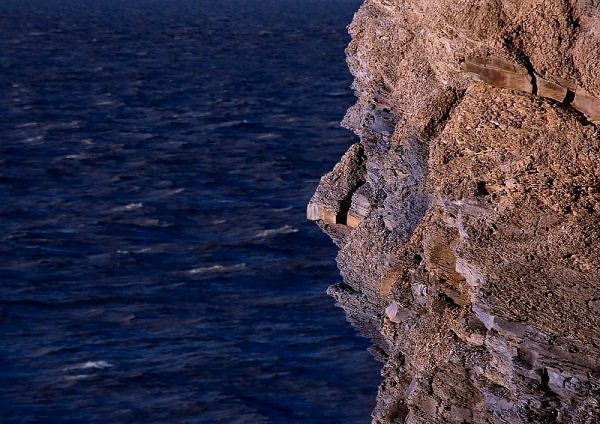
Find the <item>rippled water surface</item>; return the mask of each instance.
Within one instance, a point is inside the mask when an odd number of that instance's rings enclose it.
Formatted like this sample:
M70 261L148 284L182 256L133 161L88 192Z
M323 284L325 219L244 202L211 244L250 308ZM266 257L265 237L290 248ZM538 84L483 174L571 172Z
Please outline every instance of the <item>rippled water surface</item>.
M357 337L323 290L338 278L332 243L304 218L305 205L323 172L327 171L353 140L337 123L353 100L342 51L348 40L345 28L360 0L128 0L1 0L0 15L0 423L152 423L368 423L378 380L378 367L365 350L368 342Z

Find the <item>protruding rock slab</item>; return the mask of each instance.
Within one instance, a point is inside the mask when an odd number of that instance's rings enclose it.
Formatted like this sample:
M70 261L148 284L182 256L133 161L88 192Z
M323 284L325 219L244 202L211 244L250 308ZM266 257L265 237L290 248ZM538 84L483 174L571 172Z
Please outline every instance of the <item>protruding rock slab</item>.
M320 220L328 224L338 224L336 213L330 209L325 206L313 203L309 203L307 207L307 219L315 221Z
M365 179L364 154L362 146L358 143L351 146L340 161L331 172L322 177L319 185L315 193L312 197L307 207L307 219L322 222L329 225L338 224L356 227L360 221L361 216L349 213L353 195L364 183Z
M533 92L532 78L525 68L520 68L512 63L497 57L488 57L484 58L472 58L463 62L463 71L475 74L477 78L486 83L498 87L523 91L529 93Z
M545 79L536 74L531 74L524 68L498 57L490 56L483 58L472 58L463 62L462 67L463 71L474 74L481 81L499 88L513 89L551 99L571 106L586 116L590 121L600 124L600 100L566 79L555 77ZM568 97L570 92L572 98Z
M540 96L553 99L561 103L565 101L567 97L568 89L562 86L555 82L536 76L537 90L537 94Z
M588 93L582 89L577 89L575 93L574 99L572 103L573 107L575 108L587 116L591 121L600 123L600 100L592 96Z

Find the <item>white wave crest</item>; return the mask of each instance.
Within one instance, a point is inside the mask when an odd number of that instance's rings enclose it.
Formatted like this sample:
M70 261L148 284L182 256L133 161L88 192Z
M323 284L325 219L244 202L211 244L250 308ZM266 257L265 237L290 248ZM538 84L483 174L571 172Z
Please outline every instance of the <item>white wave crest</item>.
M278 235L295 233L299 231L298 229L288 225L279 228L263 230L256 234L256 238L264 238L273 236Z
M99 360L101 361L88 361L68 368L65 370L87 369L105 369L113 367L113 366L114 365L107 361Z
M199 274L215 273L236 271L244 269L248 266L244 262L239 264L231 265L227 266L221 265L214 265L212 266L195 268L187 271L187 273L196 275Z

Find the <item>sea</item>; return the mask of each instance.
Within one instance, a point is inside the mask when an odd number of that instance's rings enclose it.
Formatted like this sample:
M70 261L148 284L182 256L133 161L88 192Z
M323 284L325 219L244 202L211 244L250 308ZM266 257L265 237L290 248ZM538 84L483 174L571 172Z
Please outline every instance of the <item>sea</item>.
M356 139L338 124L354 99L343 52L349 40L346 29L361 0L0 0L0 423L368 423L375 402L380 366L367 354L368 341L358 336L324 289L341 279L335 265L336 247L314 224L305 220L305 206L321 178Z

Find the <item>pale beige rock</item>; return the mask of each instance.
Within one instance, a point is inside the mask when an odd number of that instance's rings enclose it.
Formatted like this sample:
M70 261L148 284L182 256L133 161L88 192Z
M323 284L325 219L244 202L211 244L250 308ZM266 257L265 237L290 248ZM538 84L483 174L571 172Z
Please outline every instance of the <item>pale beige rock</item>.
M322 205L315 204L310 202L307 207L307 219L315 221L320 220L328 224L334 224L338 223L335 212Z
M407 309L402 307L396 302L393 302L385 308L385 313L389 320L395 323L401 323L407 319L411 316L411 312Z
M346 225L352 228L353 228L357 227L360 223L363 217L353 213L348 213L346 219Z

